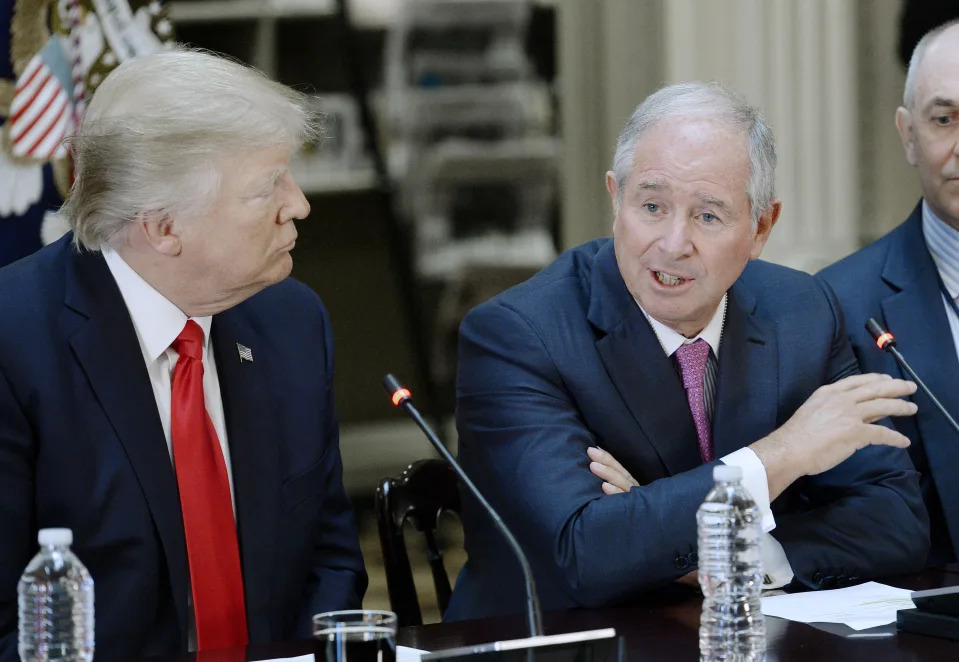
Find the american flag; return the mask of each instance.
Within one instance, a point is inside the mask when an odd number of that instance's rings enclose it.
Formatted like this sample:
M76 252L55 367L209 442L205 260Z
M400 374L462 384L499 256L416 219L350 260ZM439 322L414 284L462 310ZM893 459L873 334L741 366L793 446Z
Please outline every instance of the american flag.
M66 149L62 141L73 129L73 103L72 65L66 56L63 40L54 34L44 48L32 58L16 83L10 111L9 128L11 141L10 150L14 156L44 160L66 156Z
M252 363L253 359L252 349L243 345L239 343L236 343L241 364L244 360Z

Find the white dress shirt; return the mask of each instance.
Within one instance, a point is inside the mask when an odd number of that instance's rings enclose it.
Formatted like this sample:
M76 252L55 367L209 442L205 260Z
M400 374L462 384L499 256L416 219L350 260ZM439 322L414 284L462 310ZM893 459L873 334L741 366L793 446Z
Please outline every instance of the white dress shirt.
M172 462L171 414L172 376L179 355L171 346L182 331L188 319L193 319L203 330L204 337L203 358L203 387L205 404L218 438L226 467L232 499L233 481L222 400L210 334L212 316L188 318L183 312L151 286L138 274L112 249L103 246L102 252L131 316L154 393L161 424Z
M169 454L173 462L171 427L172 376L179 354L170 346L182 331L188 319L193 319L203 331L204 337L202 359L204 401L219 441L227 474L235 518L236 510L233 495L233 480L222 400L210 334L212 316L190 318L143 279L112 249L102 245L103 256L117 284L132 319L145 364L148 372ZM196 650L195 619L192 604L192 595L188 593L188 647L190 651Z
M770 533L776 526L769 499L768 478L763 463L751 448L745 447L719 459L725 464L741 467L743 475L743 485L753 498L761 512L763 529L761 559L765 574L764 589L780 588L792 581L794 574L781 545ZM711 320L699 334L692 338L687 338L652 317L637 303L649 322L667 356L671 357L683 344L689 344L701 338L709 345L718 365L719 350L728 302L728 295L724 295Z
M953 302L959 303L959 231L938 218L923 199L922 213L923 232L928 249L946 289ZM943 294L942 299L954 343L959 357L959 320L952 306Z

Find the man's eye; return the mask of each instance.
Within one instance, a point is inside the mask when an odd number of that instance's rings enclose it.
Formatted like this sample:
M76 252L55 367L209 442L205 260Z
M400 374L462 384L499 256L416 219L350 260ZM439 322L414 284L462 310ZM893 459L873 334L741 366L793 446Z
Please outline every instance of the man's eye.
M658 204L654 203L646 203L644 206L648 212L652 213L656 213L658 212L660 208Z
M933 118L934 123L940 126L945 126L949 125L952 121L952 116L948 115L944 115L942 116L938 116Z
M719 220L716 216L708 212L704 212L701 216L702 220L707 223L711 223L715 222Z

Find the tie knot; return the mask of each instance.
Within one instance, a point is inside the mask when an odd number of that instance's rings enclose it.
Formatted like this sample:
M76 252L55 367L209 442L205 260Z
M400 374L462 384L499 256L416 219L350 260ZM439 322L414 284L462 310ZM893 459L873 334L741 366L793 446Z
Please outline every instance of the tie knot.
M193 320L188 320L180 334L172 344L173 349L180 355L199 360L202 360L202 351L204 334L200 326Z
M676 354L682 376L684 388L688 389L695 388L703 388L706 365L710 350L709 344L704 339L700 338L692 343L684 344L677 349Z

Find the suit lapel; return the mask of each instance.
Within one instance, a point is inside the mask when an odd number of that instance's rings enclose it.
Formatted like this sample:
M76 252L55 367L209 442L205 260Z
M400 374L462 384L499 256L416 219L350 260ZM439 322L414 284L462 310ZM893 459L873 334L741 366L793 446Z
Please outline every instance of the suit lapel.
M778 408L778 352L775 334L764 321L754 314L756 303L751 294L737 281L730 290L720 350L718 379L713 424L714 457L719 458L741 448L766 435L776 427L776 415Z
M610 379L645 437L657 452L668 474L676 474L701 465L695 428L681 381L671 361L666 355L647 320L628 291L616 265L612 240L596 254L591 275L589 321L605 333L596 341L596 347ZM612 455L629 454L628 449L611 448Z
M237 517L238 537L243 573L250 642L269 641L273 635L269 620L252 618L253 614L271 614L275 612L270 591L276 526L280 506L278 487L280 482L277 444L273 438L278 427L269 423L276 410L265 384L269 357L257 334L235 308L215 316L211 331L224 409L231 461ZM238 343L252 350L254 361L240 360Z
M921 207L915 210L907 222L908 226L902 242L893 245L887 258L882 277L896 291L881 302L883 321L896 336L898 345L906 359L954 418L959 417L959 363L944 304L939 289L936 267L927 249L922 232ZM918 392L914 397L919 407L916 422L921 433L933 480L939 493L954 549L959 550L959 501L952 497L956 490L953 477L959 462L959 437L924 395ZM896 365L902 378L910 378Z
M69 249L65 305L85 318L68 339L74 354L121 443L139 482L153 519L164 552L180 629L182 645L186 644L187 621L188 569L184 535L175 475L157 409L156 402L132 321L115 281L101 255Z

